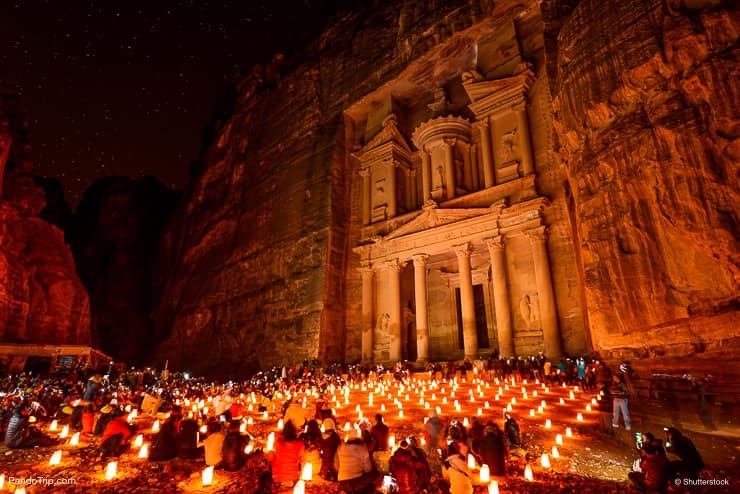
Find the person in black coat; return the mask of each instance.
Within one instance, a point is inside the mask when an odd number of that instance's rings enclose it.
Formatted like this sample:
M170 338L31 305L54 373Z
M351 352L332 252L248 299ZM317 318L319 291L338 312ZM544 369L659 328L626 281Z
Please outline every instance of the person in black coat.
M492 422L487 422L482 439L480 441L479 454L481 458L481 462L488 465L490 470L490 475L501 476L506 475L506 449L504 436L498 425Z
M666 451L679 457L681 459L672 461L671 462L672 471L677 475L685 476L691 478L695 478L704 467L704 462L692 441L675 428L671 427L665 429L666 433Z
M192 459L196 458L203 453L203 448L197 448L199 428L197 421L191 419L186 419L181 421L180 426L180 430L177 442L177 457L185 459Z
M178 449L178 444L179 424L181 415L173 411L167 420L166 420L152 443L149 459L151 461L161 461L173 459L177 457Z
M222 464L224 469L228 471L236 471L242 468L246 461L246 455L244 451L249 439L248 436L243 436L239 431L239 421L233 421L229 423L229 430L224 440L222 452L223 460Z
M509 444L511 446L519 447L521 445L520 430L517 422L507 412L504 428L505 434Z

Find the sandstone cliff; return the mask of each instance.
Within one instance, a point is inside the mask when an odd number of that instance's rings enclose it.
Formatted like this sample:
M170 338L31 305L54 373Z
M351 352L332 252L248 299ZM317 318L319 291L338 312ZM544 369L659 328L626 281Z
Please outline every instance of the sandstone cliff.
M64 240L64 231L38 217L46 205L46 193L30 173L30 147L28 142L24 114L17 96L3 85L0 89L0 342L27 342L47 344L90 344L88 296L77 276L71 252Z
M603 2L594 0L544 2L548 17L548 56L558 150L567 172L573 230L577 238L590 334L596 351L615 357L714 355L737 350L740 327L738 323L738 180L740 96L738 92L738 38L740 14L734 2L694 1Z
M90 295L93 338L103 351L115 358L133 365L145 361L155 342L152 321L152 309L156 304L160 289L153 281L153 260L166 221L179 197L178 193L171 191L151 176L136 180L123 177L108 177L97 181L88 188L77 209L69 234L79 275Z
M558 321L565 351L574 355L592 349L612 357L659 355L686 356L738 348L737 277L738 132L737 55L738 10L721 1L509 1L461 0L440 2L382 2L339 19L299 59L276 58L268 70L257 69L238 83L234 114L223 123L165 236L163 246L165 290L156 315L156 332L165 340L156 352L157 362L210 373L241 372L311 357L354 360L359 359L361 303L360 259L351 252L361 229L354 152L376 134L388 112L384 100L399 107L399 128L408 135L443 86L448 92L448 104L463 112L467 102L459 83L462 72L479 69L483 59L490 78L509 76L517 64L530 63L537 81L530 90L528 108L538 192L550 200L545 216Z

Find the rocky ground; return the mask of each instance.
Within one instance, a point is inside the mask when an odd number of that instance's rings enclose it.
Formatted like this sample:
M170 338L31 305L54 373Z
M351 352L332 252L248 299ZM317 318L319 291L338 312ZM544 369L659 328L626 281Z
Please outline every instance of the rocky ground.
M553 429L546 429L540 417L529 417L526 406L522 406L517 417L522 430L524 448L512 450L506 478L498 478L501 493L623 493L636 492L625 479L637 454L632 443L633 433L620 429L604 431L597 412L590 412L585 422L567 421L563 418L573 416L571 406L581 406L576 401L552 407ZM175 460L157 463L137 458L137 449L123 454L119 459L117 476L111 480L105 480L106 461L97 459L97 438L83 438L79 447L66 445L0 452L0 472L6 475L5 488L12 492L15 487L9 483L11 477L57 480L74 479L75 485L36 485L25 488L27 493L55 492L136 493L216 492L251 493L256 489L258 475L269 467L269 453L255 452L241 471L233 473L216 470L212 487L202 487L201 480L202 460ZM702 474L702 479L728 479L730 486L696 488L677 485L670 490L675 493L714 493L737 492L738 476L734 466L737 462L737 441L718 438L704 438L697 443L709 466ZM386 419L396 437L400 438L410 434L421 435L424 410L409 403L404 406L405 419L400 419L387 412ZM539 462L542 453L551 451L555 431L565 425L573 427L573 438L567 438L559 448L560 458L552 460L552 469L544 469ZM255 447L262 447L269 432L275 430L276 418L265 420L257 418L247 430L256 437ZM339 493L338 484L317 479L307 483L305 493ZM151 418L143 416L136 419L146 441L151 439ZM341 426L354 410L353 406L346 406L338 412L337 424ZM61 465L49 466L49 459L56 448L63 450ZM523 473L526 464L532 465L535 481L524 480ZM439 463L433 459L431 463L435 474L435 485L439 485L441 477ZM477 494L488 492L487 485L477 485L474 490ZM292 492L291 488L276 488L274 492ZM590 398L584 395L584 403Z

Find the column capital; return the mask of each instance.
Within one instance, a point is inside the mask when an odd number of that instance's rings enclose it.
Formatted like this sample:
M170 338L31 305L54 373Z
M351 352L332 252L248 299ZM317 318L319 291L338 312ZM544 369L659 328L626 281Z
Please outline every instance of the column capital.
M374 269L372 265L369 261L363 261L357 269L360 273L365 274L370 274L374 273Z
M546 240L547 236L547 229L545 225L541 225L541 226L533 228L528 229L523 232L529 239L531 243L538 242L542 242Z
M412 260L414 265L414 267L418 267L422 268L426 267L427 263L430 258L430 256L426 254L416 254L412 256Z
M457 138L444 138L443 141L447 146L451 147L455 145L457 141Z
M500 235L495 237L485 239L485 243L490 250L503 250L505 246L505 241L504 236Z
M357 170L357 174L361 176L362 177L368 177L370 176L370 172L369 168L362 168Z
M458 258L458 259L465 258L469 258L469 256L471 252L470 244L466 242L466 243L459 245L453 246L453 249Z
M398 259L389 259L391 260L386 260L384 263L386 269L391 269L398 273L400 272L403 265L404 264L400 263Z
M481 130L486 129L491 126L490 125L490 119L488 115L482 119L477 121L478 124L481 129Z

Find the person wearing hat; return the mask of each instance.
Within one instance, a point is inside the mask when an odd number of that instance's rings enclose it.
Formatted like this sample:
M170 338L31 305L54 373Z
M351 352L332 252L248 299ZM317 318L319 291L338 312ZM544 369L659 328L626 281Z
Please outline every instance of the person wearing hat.
M619 427L620 414L623 417L625 429L630 432L631 428L631 420L628 403L629 393L623 377L620 375L614 375L612 379L612 385L610 389L613 400L613 404L612 427L617 428Z
M100 414L95 424L93 432L93 436L101 436L104 432L106 427L113 417L111 412L115 409L110 403L100 408Z
M324 479L334 481L337 479L337 473L333 462L335 454L341 442L341 440L335 428L335 423L333 418L327 418L322 422L323 432L320 440L321 458L321 469L319 475Z

